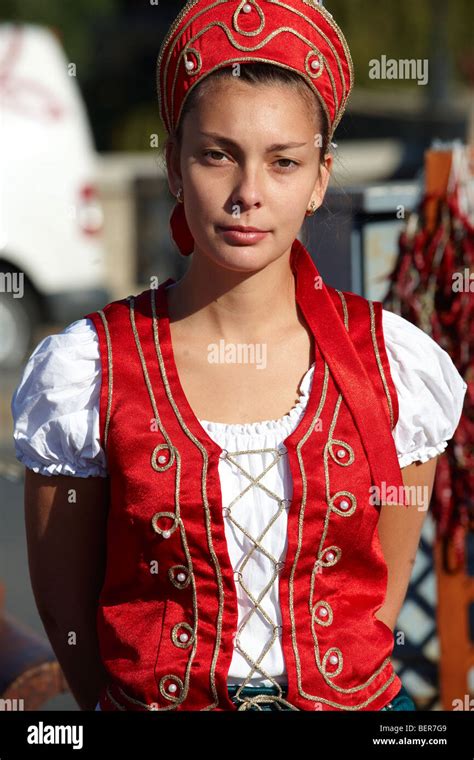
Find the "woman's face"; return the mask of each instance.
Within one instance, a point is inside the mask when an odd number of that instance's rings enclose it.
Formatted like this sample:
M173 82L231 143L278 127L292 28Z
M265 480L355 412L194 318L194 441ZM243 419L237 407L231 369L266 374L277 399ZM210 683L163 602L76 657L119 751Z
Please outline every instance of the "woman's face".
M253 85L243 82L237 76L217 81L184 120L181 156L174 146L166 152L171 190L175 195L179 187L183 186L186 217L195 241L195 254L208 256L215 264L234 270L250 271L262 268L290 250L312 200L319 206L322 202L329 178L332 157L328 156L318 178L321 140L305 100L285 85ZM267 233L255 239L234 236L222 228L230 226L254 227Z

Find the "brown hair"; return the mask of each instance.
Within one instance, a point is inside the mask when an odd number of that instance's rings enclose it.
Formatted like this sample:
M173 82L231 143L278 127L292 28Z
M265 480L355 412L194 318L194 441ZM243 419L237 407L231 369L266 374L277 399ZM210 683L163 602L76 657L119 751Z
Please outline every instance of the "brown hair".
M255 84L283 84L290 87L305 99L310 116L314 118L317 132L321 137L320 165L324 163L324 159L328 152L330 141L329 126L327 117L317 97L302 77L294 71L270 63L260 62L251 62L241 64L238 78L242 81ZM214 80L228 78L234 76L230 67L222 67L207 76L196 85L185 101L177 128L174 133L168 136L166 143L174 141L180 149L182 142L182 129L185 116L193 110L198 102L208 91Z

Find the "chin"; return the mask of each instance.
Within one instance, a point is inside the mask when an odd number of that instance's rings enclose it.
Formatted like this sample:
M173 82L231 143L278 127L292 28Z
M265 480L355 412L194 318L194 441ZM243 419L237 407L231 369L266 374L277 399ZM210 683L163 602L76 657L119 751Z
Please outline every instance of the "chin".
M263 268L272 261L271 255L263 250L262 246L258 244L243 246L222 245L215 248L210 256L214 262L216 264L230 270L242 272L250 272L259 270Z
M216 265L233 271L248 272L259 270L271 262L272 258L269 245L267 241L262 241L247 245L233 245L226 242L212 234L201 242L197 242L197 250Z

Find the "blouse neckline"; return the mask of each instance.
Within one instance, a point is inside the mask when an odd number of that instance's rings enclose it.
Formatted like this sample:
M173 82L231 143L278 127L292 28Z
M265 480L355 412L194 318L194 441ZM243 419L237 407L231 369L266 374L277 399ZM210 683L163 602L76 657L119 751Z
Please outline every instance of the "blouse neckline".
M297 424L305 410L308 402L315 366L314 361L302 378L299 385L299 401L292 407L288 413L277 419L268 419L244 423L229 423L213 421L205 419L199 419L200 424L209 432L222 433L227 433L233 435L246 435L251 436L268 433L272 431L279 432L283 430L290 431Z

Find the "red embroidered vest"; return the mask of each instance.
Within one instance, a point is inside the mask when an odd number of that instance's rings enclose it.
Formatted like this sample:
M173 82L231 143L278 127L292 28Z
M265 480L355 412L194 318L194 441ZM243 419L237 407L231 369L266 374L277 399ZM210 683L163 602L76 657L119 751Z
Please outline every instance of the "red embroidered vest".
M227 679L238 621L236 588L226 542L218 464L222 450L207 434L192 411L181 386L173 356L165 288L175 280L169 279L158 288L108 304L103 310L88 314L98 333L101 357L100 438L107 457L110 488L106 577L100 595L97 619L100 652L110 679L100 695L101 710L239 710L228 696ZM298 710L381 710L402 687L390 660L395 640L390 628L374 616L385 600L387 571L377 531L380 506L371 500L371 487L404 489L391 430L398 420L398 404L385 349L382 325L382 304L325 285L306 248L296 238L289 261L296 280L296 299L315 339L315 370L307 409L295 430L284 440L293 482L293 493L288 515L287 552L278 578L282 623L281 641L288 678L287 694L273 697Z

